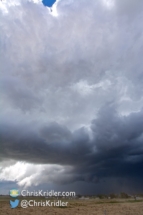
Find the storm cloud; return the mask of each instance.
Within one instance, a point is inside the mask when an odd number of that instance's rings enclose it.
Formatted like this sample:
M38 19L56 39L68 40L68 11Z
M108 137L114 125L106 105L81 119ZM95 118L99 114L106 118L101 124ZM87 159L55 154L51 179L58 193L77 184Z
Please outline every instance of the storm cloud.
M143 4L141 0L123 1L115 0L91 1L87 5L87 1L69 1L63 0L57 1L55 9L58 15L53 14L39 1L17 1L12 0L7 3L0 3L0 71L1 75L0 82L1 103L0 126L0 181L17 181L19 186L28 186L52 183L61 185L76 182L103 183L108 184L112 181L118 182L118 191L120 187L120 182L125 181L131 190L135 190L139 183L143 190L141 182L143 163L143 67L142 59L143 53L143 34L141 21L143 17Z

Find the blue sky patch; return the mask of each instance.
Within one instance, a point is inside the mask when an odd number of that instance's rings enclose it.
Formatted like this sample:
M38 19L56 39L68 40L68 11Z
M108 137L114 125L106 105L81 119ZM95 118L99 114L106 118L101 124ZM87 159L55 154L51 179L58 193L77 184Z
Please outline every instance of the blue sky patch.
M57 0L44 0L42 1L44 5L48 7L52 7L53 5L56 1Z

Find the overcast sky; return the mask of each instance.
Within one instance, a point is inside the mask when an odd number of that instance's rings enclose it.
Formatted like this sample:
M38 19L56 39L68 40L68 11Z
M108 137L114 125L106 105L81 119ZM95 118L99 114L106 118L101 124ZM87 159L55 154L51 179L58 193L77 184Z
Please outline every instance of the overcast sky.
M0 188L0 193L5 192L14 187L32 189L38 189L73 190L79 193L94 193L118 192L122 191L131 192L143 191L143 72L143 30L142 26L143 14L143 0L89 0L59 0L53 6L52 12L38 0L3 0L0 4L0 104Z

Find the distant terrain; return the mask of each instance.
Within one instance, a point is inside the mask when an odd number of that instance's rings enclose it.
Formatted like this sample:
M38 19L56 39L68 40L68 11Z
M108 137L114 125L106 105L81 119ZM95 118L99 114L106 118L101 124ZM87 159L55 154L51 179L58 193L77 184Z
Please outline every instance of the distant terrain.
M9 203L9 199L11 198L2 196L0 198L0 214L3 215L55 215L143 215L143 200L134 200L133 198L123 199L118 199L120 198L114 199L103 199L95 198L77 199L61 200L63 201L67 201L69 202L68 207L31 207L24 209L19 206L15 209L11 209ZM42 200L45 198L38 199L40 198L35 198L37 201ZM29 197L32 199L34 198Z

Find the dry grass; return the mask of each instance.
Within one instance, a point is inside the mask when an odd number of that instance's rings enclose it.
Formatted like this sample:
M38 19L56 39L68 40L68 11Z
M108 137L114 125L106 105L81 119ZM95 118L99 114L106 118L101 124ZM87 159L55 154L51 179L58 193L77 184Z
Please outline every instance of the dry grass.
M116 200L97 200L93 199L85 200L65 200L69 202L67 207L61 208L63 207L31 207L24 209L19 206L15 209L11 209L9 203L9 198L0 198L0 214L3 215L143 215L143 201L123 200L120 199ZM40 199L36 199L36 201L42 200ZM41 199L44 200L46 199Z

